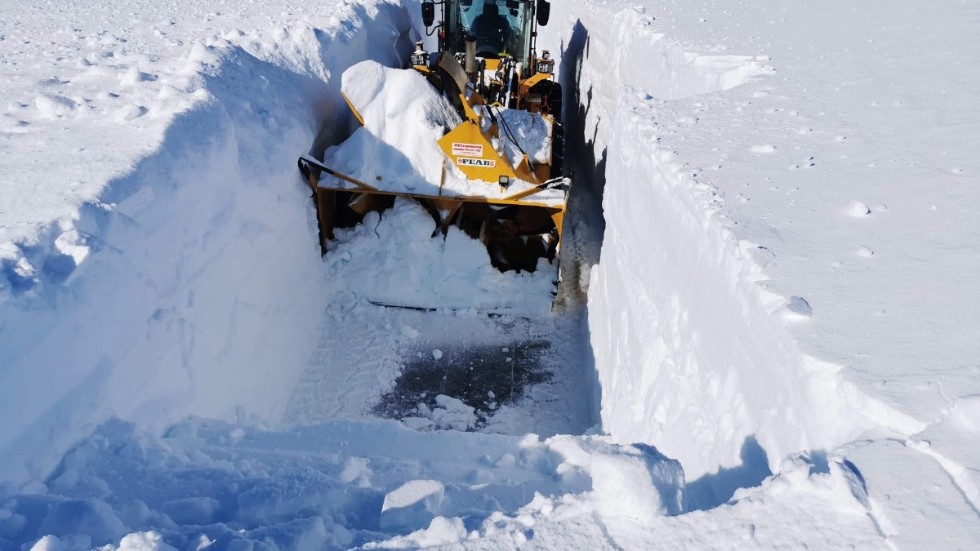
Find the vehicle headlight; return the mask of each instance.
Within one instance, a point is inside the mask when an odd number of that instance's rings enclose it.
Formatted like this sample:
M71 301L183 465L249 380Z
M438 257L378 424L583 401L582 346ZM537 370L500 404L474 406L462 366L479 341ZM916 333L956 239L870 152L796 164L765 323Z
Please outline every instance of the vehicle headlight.
M413 66L428 66L429 58L429 54L424 49L422 42L416 42L416 49L412 53L410 59Z
M536 68L537 72L541 73L545 73L549 74L553 72L554 68L554 60L552 59L548 50L543 50L541 57L537 61Z

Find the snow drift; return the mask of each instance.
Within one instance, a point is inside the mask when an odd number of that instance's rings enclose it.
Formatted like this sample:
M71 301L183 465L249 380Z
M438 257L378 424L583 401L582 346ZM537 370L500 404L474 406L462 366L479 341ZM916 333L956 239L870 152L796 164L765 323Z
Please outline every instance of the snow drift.
M268 420L282 415L291 390L316 345L318 309L308 307L322 289L317 283L321 267L311 204L294 169L295 156L310 147L322 118L342 105L337 84L326 79L365 57L396 65L411 47L410 18L401 5L379 2L343 8L340 17L320 28L302 24L268 31L232 32L177 50L175 78L195 92L168 91L179 82L162 78L135 78L133 86L159 87L161 97L193 97L196 101L161 103L153 113L160 119L147 132L163 127L156 150L109 181L90 198L80 194L81 206L60 222L14 244L4 244L0 352L0 479L15 481L44 478L68 446L100 422L115 415L158 429L190 414L222 418L253 414ZM97 178L105 172L78 162L72 168L83 176ZM138 157L138 143L122 150Z
M924 523L883 530L915 548L924 531L954 547L973 541L960 528L976 525L977 479L966 474L978 459L959 454L956 436L932 451L938 460L919 463L929 426L975 393L976 342L964 341L963 324L975 329L975 301L921 292L927 265L963 265L942 272L967 286L965 274L976 269L977 254L945 258L932 245L961 250L971 221L959 204L947 230L923 219L910 195L924 180L959 189L957 166L966 154L951 136L938 157L906 159L907 138L938 125L954 136L961 127L947 122L967 113L974 128L977 110L964 108L968 95L955 74L932 81L930 65L877 15L888 12L888 22L920 17L946 26L966 15L926 10L914 16L877 5L856 17L834 17L851 8L844 4L783 14L771 19L766 6L745 4L735 12L710 2L653 11L654 5L571 2L541 39L563 43L562 75L568 89L579 89L570 117L580 128L580 174L595 175L605 221L601 255L589 278L589 323L602 395L602 427L620 442L651 441L684 465L693 499L704 505L723 503L736 487L756 485L795 450L833 450L877 431L910 439L901 461L915 462L938 494L961 489L963 498L950 498L960 529L936 530ZM885 62L869 79L855 49L878 56L894 51L895 60L913 58L914 73ZM912 497L879 509L873 496L868 504L874 518L909 518L922 506ZM952 119L904 109L911 96L927 101L954 88L958 92L941 101ZM898 452L885 440L872 443L855 461L861 469L878 469L874 455ZM877 113L881 90L895 78L908 96L889 101L895 110ZM862 192L903 203L904 220L886 220L887 203L854 200ZM890 248L894 256L885 263L864 262L876 254L869 240ZM899 490L882 476L868 490L877 497ZM817 41L812 57L797 52L807 32ZM851 92L867 104L852 103L835 94L861 81ZM769 20L760 36L738 32ZM892 158L888 171L876 172L878 158ZM729 48L755 55L719 54ZM849 148L856 133L861 146ZM958 45L944 51L955 58ZM924 361L933 375L920 373Z

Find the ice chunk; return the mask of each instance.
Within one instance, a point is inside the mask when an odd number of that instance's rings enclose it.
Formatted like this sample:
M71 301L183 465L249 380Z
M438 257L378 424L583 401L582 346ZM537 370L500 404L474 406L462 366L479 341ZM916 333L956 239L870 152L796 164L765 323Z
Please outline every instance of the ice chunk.
M393 548L426 548L457 543L464 539L468 534L461 518L434 517L426 529L417 530L405 536L396 537L386 541L378 547Z
M160 508L162 512L166 514L175 522L179 524L209 524L214 521L215 514L220 507L219 502L212 498L208 497L189 497L166 502L162 504Z
M852 200L848 203L847 212L851 215L857 217L868 215L871 211L867 204L858 200Z
M347 484L355 484L360 487L370 487L370 477L373 473L369 467L370 459L361 457L350 457L345 461L343 469L339 476L339 480Z
M114 540L126 532L125 527L109 505L102 501L94 499L68 500L53 505L45 519L41 523L38 532L42 534L61 535L84 535L90 537L94 545Z
M445 428L455 430L463 431L471 429L475 426L477 420L474 412L474 408L467 405L459 399L444 395L438 395L435 400L438 406L431 411L431 418L439 428Z
M380 524L382 529L410 528L424 525L435 517L444 495L445 487L441 482L434 480L411 480L386 495L382 507Z
M162 541L162 537L159 533L152 531L146 532L138 532L129 534L122 538L117 551L178 551L173 547L168 545Z
M358 295L380 303L399 305L416 305L438 308L487 308L516 311L522 314L547 313L551 306L551 297L557 266L543 262L535 273L502 273L492 266L485 245L452 226L444 240L441 236L432 237L435 224L432 218L418 203L400 198L373 225L367 221L353 230L337 231L338 245L335 255L326 257L332 273L345 281L346 288Z
M72 114L77 108L77 104L72 100L63 96L57 95L39 94L34 99L34 104L40 114L44 117L51 119L60 118Z
M51 535L47 535L38 540L30 549L30 551L67 551L67 546L58 538Z

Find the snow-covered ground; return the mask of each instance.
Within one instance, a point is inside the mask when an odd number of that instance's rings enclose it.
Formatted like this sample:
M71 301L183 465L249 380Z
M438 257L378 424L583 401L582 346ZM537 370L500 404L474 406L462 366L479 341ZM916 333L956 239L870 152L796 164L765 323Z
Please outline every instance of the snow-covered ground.
M793 5L757 1L557 1L538 41L560 60L573 187L563 249L564 280L555 310L548 309L553 267L521 275L495 273L480 246L458 231L434 240L426 213L409 202L344 232L321 261L309 191L295 173L295 159L328 130L348 128L340 91L342 71L365 59L400 67L419 31L416 1L277 3L113 0L94 4L44 2L6 6L0 17L0 171L0 501L0 549L290 549L458 547L567 549L788 548L974 548L980 545L980 306L970 282L980 272L976 140L980 130L980 52L974 33L980 8L969 1L898 5L880 0ZM435 312L375 306L372 302L438 305Z

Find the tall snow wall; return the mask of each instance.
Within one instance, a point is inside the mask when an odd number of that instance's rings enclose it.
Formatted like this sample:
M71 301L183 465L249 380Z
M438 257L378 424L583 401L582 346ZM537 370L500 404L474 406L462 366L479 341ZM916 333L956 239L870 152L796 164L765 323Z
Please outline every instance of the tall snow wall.
M181 79L194 105L169 121L158 148L124 175L107 182L98 200L81 206L76 217L40 229L34 242L11 246L21 258L11 265L37 267L37 271L5 270L0 303L0 481L20 483L43 479L68 448L108 417L117 416L156 430L189 415L223 418L250 416L265 422L276 422L317 341L323 302L318 237L310 194L295 170L295 158L308 150L321 123L340 112L339 75L350 65L367 58L395 66L412 50L412 18L401 3L381 1L344 6L318 28L313 24L243 33L189 45Z
M793 315L789 300L763 288L765 251L738 238L724 212L724 200L673 152L658 145L657 107L764 82L772 71L765 57L701 54L657 32L655 19L624 3L562 2L539 39L539 48L561 48L561 79L567 91L564 114L570 128L570 156L576 164L577 185L591 186L601 198L605 225L599 261L582 276L589 284L589 324L601 391L602 428L621 442L649 442L683 463L689 481L721 470L753 473L756 482L793 451L831 449L892 415L837 377L838 367L803 354L786 327Z

